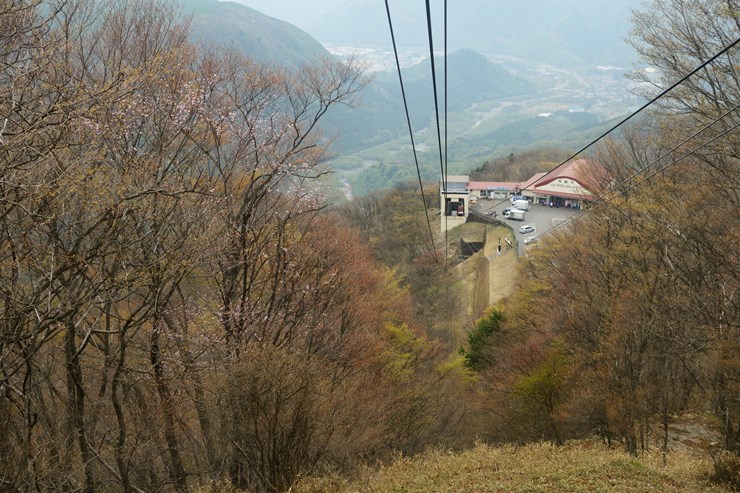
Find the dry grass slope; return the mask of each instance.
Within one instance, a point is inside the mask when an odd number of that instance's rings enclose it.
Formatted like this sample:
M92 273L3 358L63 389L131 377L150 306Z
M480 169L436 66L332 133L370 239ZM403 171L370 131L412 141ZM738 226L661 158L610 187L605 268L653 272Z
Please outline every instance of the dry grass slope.
M391 493L472 493L595 492L628 493L663 492L667 493L726 492L731 491L703 480L710 467L709 463L686 454L669 454L665 466L660 455L634 458L619 451L606 449L600 444L578 443L559 448L546 444L494 448L481 445L472 450L456 454L438 451L433 451L413 459L401 458L391 465L372 472L356 482L351 484L337 478L328 478L306 481L293 489L293 493Z

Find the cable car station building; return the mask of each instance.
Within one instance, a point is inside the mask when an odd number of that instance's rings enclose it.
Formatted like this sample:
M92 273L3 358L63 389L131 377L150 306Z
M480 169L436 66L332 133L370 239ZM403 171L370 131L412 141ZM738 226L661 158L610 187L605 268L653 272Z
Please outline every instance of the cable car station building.
M442 183L440 186L440 207L444 214L442 218L441 231L453 228L465 222L469 214L469 206L475 204L478 199L505 199L511 196L520 195L526 198L533 204L554 207L566 207L578 209L594 199L594 195L589 189L598 177L594 176L599 169L593 162L582 159L571 162L550 173L537 173L524 182L471 182L468 175L448 176L446 194Z
M441 231L449 230L466 222L469 212L471 191L468 189L469 179L469 175L448 175L446 190L443 182L440 183L440 209L443 213L441 223Z

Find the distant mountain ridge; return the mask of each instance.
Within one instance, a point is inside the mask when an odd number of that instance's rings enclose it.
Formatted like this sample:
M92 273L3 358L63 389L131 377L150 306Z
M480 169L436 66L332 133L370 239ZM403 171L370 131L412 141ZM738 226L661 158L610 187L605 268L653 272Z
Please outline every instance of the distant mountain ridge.
M273 18L237 2L210 0L181 0L182 15L192 16L191 39L196 43L205 41L225 45L233 44L255 60L283 66L299 66L331 55L319 42L297 27L284 21Z
M475 4L487 4L457 38L474 38L482 28L486 39L496 38L499 49L507 43L517 46L517 54L525 53L544 39L545 50L538 53L539 61L511 56L486 56L473 49L451 50L447 59L449 76L447 114L444 110L444 58L435 58L440 115L445 115L445 135L449 130L450 140L445 152L452 169L463 172L482 159L518 151L536 143L559 147L578 146L604 125L603 117L613 118L611 105L627 102L622 96L615 98L614 84L603 78L592 80L584 73L596 68L583 60L598 60L599 66L621 60L618 47L605 48L601 41L581 46L577 33L599 31L601 24L590 21L594 12L605 0L593 0L594 6L580 5L591 0L570 0L575 12L564 12L552 6L563 5L566 0L544 0L540 8L549 21L524 15L536 7L524 3L519 9L521 22L495 29L489 24L491 12L497 5L516 9L511 0L468 0ZM391 70L374 73L367 88L359 94L361 101L356 107L336 106L321 120L325 135L333 141L331 165L341 182L362 193L415 177L415 170L410 165L408 133L397 73ZM235 46L256 60L272 64L294 67L332 56L321 44L299 28L232 1L204 0L182 0L183 15L191 15L192 39ZM430 61L426 59L402 70L422 178L431 179L439 172ZM355 33L358 39L375 34L378 4L361 0L313 0L313 17L348 15L344 28ZM410 17L413 7L398 1L396 18L407 25L422 22L423 17ZM292 0L238 0L242 2L261 1L273 14L277 6L290 8ZM393 53L387 47L370 51L383 58L392 61ZM570 44L593 54L594 58L581 58L570 49ZM397 30L397 39L414 34L412 29ZM568 25L577 16L583 25L574 30ZM546 25L547 29L530 38L525 34ZM571 68L562 68L557 56L571 61ZM320 7L333 2L336 8L328 13ZM507 24L503 7L497 22ZM302 2L292 16L309 8ZM603 38L609 39L609 28L604 27ZM610 49L616 53L615 57L605 55ZM365 5L366 10L356 9L356 5ZM612 26L614 33L622 27ZM497 49L485 53L505 52Z
M623 40L629 34L631 9L639 8L642 0L544 0L525 2L518 0L468 0L451 6L448 10L448 35L450 50L469 48L481 53L508 55L572 68L605 65L627 66L634 58L634 51ZM305 0L236 0L294 23L322 42L336 45L390 47L390 38L386 14L383 3L376 0L313 0L309 13ZM427 47L426 15L423 2L394 1L390 3L396 37L400 47ZM442 29L441 1L432 1L432 12L436 47L441 47Z
M333 114L328 115L327 125L342 131L336 149L347 150L367 147L407 133L405 117L397 72L377 72L375 79L363 93L361 107L353 109L336 108ZM450 112L463 112L475 103L530 93L537 89L531 82L499 66L479 53L466 49L451 53L448 57L448 108ZM429 59L401 70L413 126L417 130L429 126L434 110L431 71ZM442 58L435 58L440 106L443 100L444 67Z
M469 49L461 49L450 54L447 59L449 82L449 110L454 111L462 111L475 103L487 100L524 94L535 90L533 84L527 80L499 66L481 54ZM422 92L426 91L431 94L432 88L430 64L426 61L409 67L403 71L403 75L410 88ZM440 57L435 57L438 84L444 83L444 59ZM395 72L393 76L396 85L398 85Z

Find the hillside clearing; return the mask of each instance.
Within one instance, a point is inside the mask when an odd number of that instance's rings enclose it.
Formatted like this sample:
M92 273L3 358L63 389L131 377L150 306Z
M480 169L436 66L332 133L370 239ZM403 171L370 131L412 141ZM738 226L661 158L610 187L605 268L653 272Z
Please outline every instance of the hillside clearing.
M487 240L484 250L473 255L453 267L453 271L459 280L455 287L463 293L466 300L466 318L470 324L483 315L486 309L499 303L513 292L512 280L516 273L517 256L515 251L502 242L504 248L502 254L498 254L497 249L499 238L508 237L513 240L510 230L502 226L495 227L475 222L469 222L450 230L449 250L458 255L460 238L464 238L469 241L474 240L480 241L486 236Z

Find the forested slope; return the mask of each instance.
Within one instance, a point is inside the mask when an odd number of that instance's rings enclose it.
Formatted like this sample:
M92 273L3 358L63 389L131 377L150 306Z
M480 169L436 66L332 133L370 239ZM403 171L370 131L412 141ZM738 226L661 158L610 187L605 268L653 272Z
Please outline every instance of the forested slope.
M444 441L449 424L459 420L459 411L448 396L455 394L456 374L436 370L444 361L412 316L408 296L394 272L378 263L358 235L330 213L316 179L326 173L317 125L328 107L351 101L366 81L354 67L328 61L294 70L263 66L238 51L202 49L193 46L173 4L143 0L115 2L63 1L53 10L42 2L0 1L0 59L4 65L0 78L0 445L0 491L187 491L199 484L225 481L249 491L286 491L297 477L326 469L351 471L360 461L382 459L399 450L412 454L428 443Z
M677 1L652 3L647 13L635 15L632 42L651 65L662 68L664 88L727 47L726 53L659 101L640 122L620 128L590 154L604 186L592 182L599 197L587 210L548 232L522 261L517 291L504 306L493 309L470 334L476 344L465 351L481 375L487 403L481 413L492 438L519 441L545 438L555 443L594 432L636 454L658 447L668 454L671 448L671 425L679 415L695 412L713 417L720 440L716 447L727 451L717 468L727 470L726 479L737 482L740 441L740 329L738 308L740 219L737 213L740 185L740 150L738 77L733 68L739 49L730 47L740 39L738 9L728 11L722 2Z
M697 415L718 440L710 442L713 479L737 484L740 441L740 325L738 316L740 205L739 89L734 48L653 108L651 114L607 140L589 156L600 167L598 200L581 214L550 232L522 260L513 295L473 324L461 319L450 267L459 259L438 232L435 211L439 191L429 188L423 204L415 183L333 207L321 187L326 153L320 127L328 109L353 102L368 81L356 67L329 60L295 69L261 65L237 50L195 47L175 4L144 0L43 2L0 0L0 343L0 491L190 491L199 488L282 493L315 476L345 484L361 470L430 449L463 450L480 441L493 444L549 441L530 449L569 459L573 452L559 444L596 437L638 459L602 455L601 468L575 467L575 477L630 485L634 477L655 487L682 489L658 463L646 474L638 461L657 451L671 464L674 423L683 417ZM635 17L632 41L669 84L739 37L740 10L718 0L656 1ZM545 152L520 155L481 166L477 173L511 175L545 167L557 157ZM544 458L532 467L554 481ZM450 332L465 332L463 348ZM686 484L704 485L692 472ZM462 484L477 473L468 466Z

